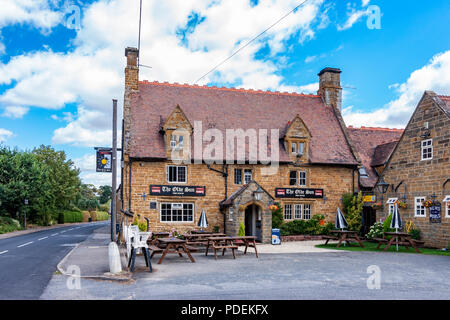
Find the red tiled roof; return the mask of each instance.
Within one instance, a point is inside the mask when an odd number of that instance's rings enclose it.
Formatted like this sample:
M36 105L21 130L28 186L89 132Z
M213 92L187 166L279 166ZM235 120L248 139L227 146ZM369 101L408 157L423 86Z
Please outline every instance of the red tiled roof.
M355 128L349 125L348 130L350 138L353 142L356 149L360 156L362 164L365 168L369 178L361 178L360 180L362 187L373 187L377 180L377 174L371 163L385 163L394 149L404 130L402 129L395 129L371 127L367 127Z
M310 144L310 162L315 163L342 164L357 164L343 133L340 125L331 107L324 104L320 96L294 93L262 91L228 88L223 88L181 84L174 84L144 81L139 83L139 91L132 94L131 103L131 145L130 156L136 158L156 158L165 159L166 155L163 137L159 132L161 128L161 117L165 121L178 104L192 125L196 121L202 121L203 132L210 127L220 130L225 138L225 129L269 129L280 129L280 137L288 122L293 120L298 113L310 131L312 136ZM290 159L281 142L279 146L281 163Z
M450 96L440 95L437 96L444 102L444 105L445 103L444 108L447 110L443 110L449 115L450 115Z

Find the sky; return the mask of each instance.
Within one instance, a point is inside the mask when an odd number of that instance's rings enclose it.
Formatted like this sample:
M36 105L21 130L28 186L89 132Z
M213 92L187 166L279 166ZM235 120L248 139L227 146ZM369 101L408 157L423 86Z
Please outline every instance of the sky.
M197 82L199 78L304 1L298 0L143 0L140 62L152 68L140 68L140 80L183 83L293 92L315 93L318 87L318 72L325 67L340 67L343 90L343 116L347 125L404 128L425 90L432 90L439 94L450 95L450 2L446 0L421 1L403 0L308 0L302 5L218 68ZM118 99L119 119L122 115L125 58L124 48L138 46L139 0L0 0L0 144L28 151L42 144L51 145L58 150L64 150L80 169L83 182L97 185L110 184L110 173L95 173L95 146L111 146L112 99Z

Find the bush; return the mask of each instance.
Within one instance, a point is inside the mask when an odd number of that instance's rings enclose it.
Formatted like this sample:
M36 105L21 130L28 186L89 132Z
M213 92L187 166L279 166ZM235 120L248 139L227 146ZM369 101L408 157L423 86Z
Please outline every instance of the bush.
M392 214L390 214L385 220L383 223L383 232L395 232L395 229L394 229L390 227L392 219Z
M110 205L108 204L102 204L101 206L100 204L99 210L105 212L109 212L110 208Z
M63 212L63 216L64 218L63 223L70 223L83 222L83 213L79 211L65 211Z
M420 240L421 238L421 230L417 228L414 228L410 230L409 234L410 234L412 239L416 240Z
M294 220L290 222L284 223L281 227L281 236L292 235L326 235L335 227L331 222L325 223L323 215L315 215L309 220Z
M283 223L283 215L282 213L283 209L280 203L276 202L273 205L269 206L269 208L272 212L272 228L280 228Z
M238 235L241 236L245 236L245 227L243 222L241 222L240 225Z
M371 226L369 231L366 236L370 239L377 238L382 238L384 234L383 229L383 224L379 222L376 222Z
M18 230L21 230L22 228L20 225L19 221L16 220L8 217L0 217L0 234L1 234Z
M109 220L110 216L108 213L109 212L97 211L96 214L96 221L102 221Z
M360 232L362 227L362 215L363 207L362 194L360 191L357 195L353 196L349 207L347 207L347 212L346 219L348 223L348 230L353 231Z

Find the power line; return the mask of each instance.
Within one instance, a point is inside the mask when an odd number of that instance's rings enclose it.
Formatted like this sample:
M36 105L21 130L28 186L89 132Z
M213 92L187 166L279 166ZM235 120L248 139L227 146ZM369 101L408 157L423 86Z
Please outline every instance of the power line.
M293 12L303 5L310 0L304 0L303 2L298 5L285 15L278 20L269 27L253 38L244 45L237 50L228 57L198 79L193 83L196 83L202 79L215 70L224 63L231 59L234 56L250 44L276 25L281 21L291 14Z

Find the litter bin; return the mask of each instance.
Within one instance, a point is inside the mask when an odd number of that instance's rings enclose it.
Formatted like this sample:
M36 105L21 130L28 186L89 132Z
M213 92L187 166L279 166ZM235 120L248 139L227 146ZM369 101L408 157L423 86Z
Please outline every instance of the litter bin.
M92 222L92 218L90 216L88 219L88 222Z
M281 245L281 234L280 229L272 229L272 245Z

